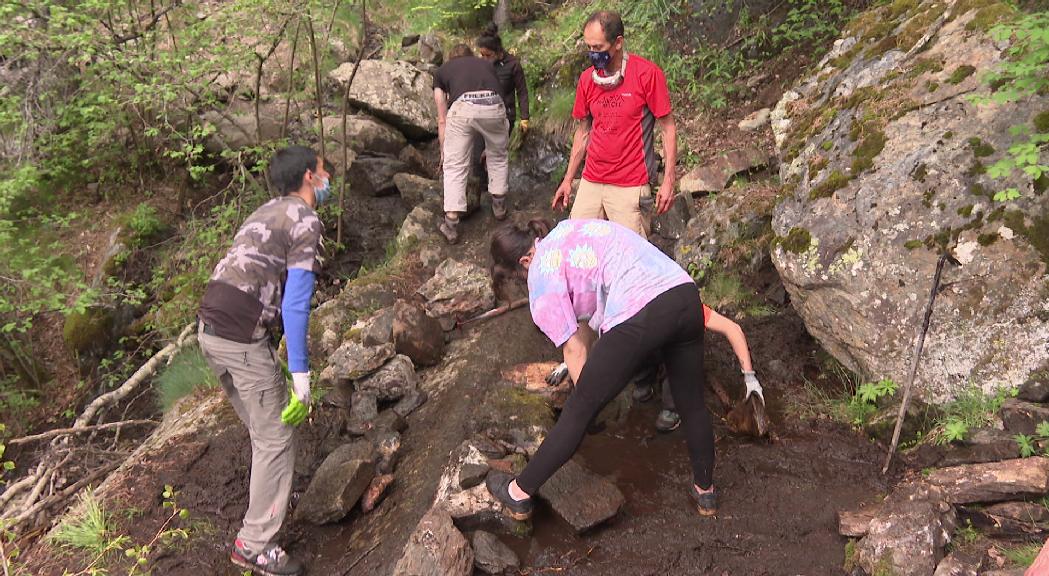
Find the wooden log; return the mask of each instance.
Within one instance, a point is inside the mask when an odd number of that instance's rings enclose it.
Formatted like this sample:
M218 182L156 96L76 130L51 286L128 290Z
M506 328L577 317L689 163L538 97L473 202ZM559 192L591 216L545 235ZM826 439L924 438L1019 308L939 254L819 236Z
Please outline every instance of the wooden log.
M927 480L930 484L942 488L949 502L953 504L964 504L982 502L998 502L1028 497L1039 497L1049 492L1049 458L1041 457L1006 460L998 462L957 466L936 470L929 475Z
M1007 502L984 507L960 506L959 511L963 518L967 519L984 534L995 538L1028 540L1032 535L1043 535L1049 532L1049 511L1042 504L1031 502Z

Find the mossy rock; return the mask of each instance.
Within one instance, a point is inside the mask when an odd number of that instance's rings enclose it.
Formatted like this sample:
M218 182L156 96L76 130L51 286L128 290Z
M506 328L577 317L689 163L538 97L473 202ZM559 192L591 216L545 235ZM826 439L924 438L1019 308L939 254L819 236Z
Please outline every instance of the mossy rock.
M959 84L971 75L975 73L976 69L970 65L966 64L957 67L948 78L947 82L953 85Z
M791 228L786 237L779 239L779 244L788 252L796 254L803 253L808 250L811 244L811 234L805 228L797 227Z
M849 182L850 178L838 170L834 170L823 182L811 188L809 196L810 201L822 198L827 198L833 195L838 190L846 186Z
M935 408L913 397L908 405L899 441L903 444L921 439L935 424L938 412ZM864 432L870 437L883 442L887 445L891 442L899 411L899 402L891 402L880 408L863 426Z
M873 167L875 159L883 150L887 140L885 134L880 130L873 130L866 135L853 151L852 174L857 175Z
M87 309L84 313L74 312L66 316L63 328L63 338L69 350L79 356L86 355L104 348L112 339L115 321L113 311L108 308L98 306Z
M547 430L555 424L553 412L543 397L520 388L505 384L490 389L478 411L478 431L490 427L527 429L533 425Z

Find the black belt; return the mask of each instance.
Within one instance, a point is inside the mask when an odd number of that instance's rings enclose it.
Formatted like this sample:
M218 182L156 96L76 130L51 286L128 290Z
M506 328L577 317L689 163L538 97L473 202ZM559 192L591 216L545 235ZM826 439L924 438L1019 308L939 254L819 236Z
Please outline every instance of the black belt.
M270 331L267 331L267 335L257 339L252 339L246 342L238 340L234 340L222 335L218 334L213 326L201 320L201 330L204 334L243 344L256 344L256 343L268 340L275 345L279 340L276 334Z

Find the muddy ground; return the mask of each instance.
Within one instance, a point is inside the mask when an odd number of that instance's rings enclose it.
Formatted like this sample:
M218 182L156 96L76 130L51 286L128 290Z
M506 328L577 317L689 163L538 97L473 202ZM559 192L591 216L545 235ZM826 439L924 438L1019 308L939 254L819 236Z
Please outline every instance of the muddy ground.
M652 425L659 408L658 400L635 406L625 421L587 437L578 455L591 469L614 480L628 500L621 514L608 525L578 537L545 506L538 507L532 539L503 538L522 558L523 573L598 574L841 574L845 539L837 536L835 512L884 495L887 486L877 470L883 451L850 429L823 421L801 421L784 408L804 395L805 377L819 384L819 350L789 306L770 317L740 320L750 339L775 425L773 441L752 441L732 436L719 422L716 482L721 493L718 518L699 518L687 504L688 466L682 433L657 434ZM502 370L514 364L557 360L557 351L532 325L525 310L518 310L474 328L452 344L447 357L459 368L456 380L437 389L431 379L442 367L422 372L423 388L429 388L431 400L409 417L395 483L377 511L363 517L358 510L338 524L319 528L287 523L284 538L289 550L307 560L312 575L390 575L415 524L430 506L450 452L471 434L475 407ZM247 504L247 483L250 452L247 433L228 409L226 424L210 436L180 445L126 477L111 508L129 511L116 520L136 541L149 541L166 518L160 495L165 483L179 489L178 502L192 513L190 542L170 548L154 565L154 573L180 576L241 574L228 561L228 549ZM299 461L295 492L301 494L322 456L339 444L337 408L323 405L298 436ZM719 380L733 395L740 392L738 368L725 340L708 338L707 378ZM463 243L442 250L486 264L487 233L494 224L489 214L479 214L466 221ZM531 193L518 198L516 220L540 213L548 186L534 186ZM37 558L35 574L58 574L76 564L70 557ZM708 403L718 416L727 410L708 392Z

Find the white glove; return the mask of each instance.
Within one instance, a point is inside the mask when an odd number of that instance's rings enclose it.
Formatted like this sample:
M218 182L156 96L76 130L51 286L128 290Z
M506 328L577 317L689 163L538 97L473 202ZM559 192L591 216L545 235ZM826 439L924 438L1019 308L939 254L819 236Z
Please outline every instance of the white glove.
M746 401L752 393L755 393L764 405L763 390L753 371L743 371L745 385L746 387L746 394L743 401Z
M310 372L305 373L292 373L292 388L295 395L303 405L309 406L310 402Z
M568 368L566 363L561 363L551 371L545 379L546 383L551 386L556 386L560 384L569 373Z

